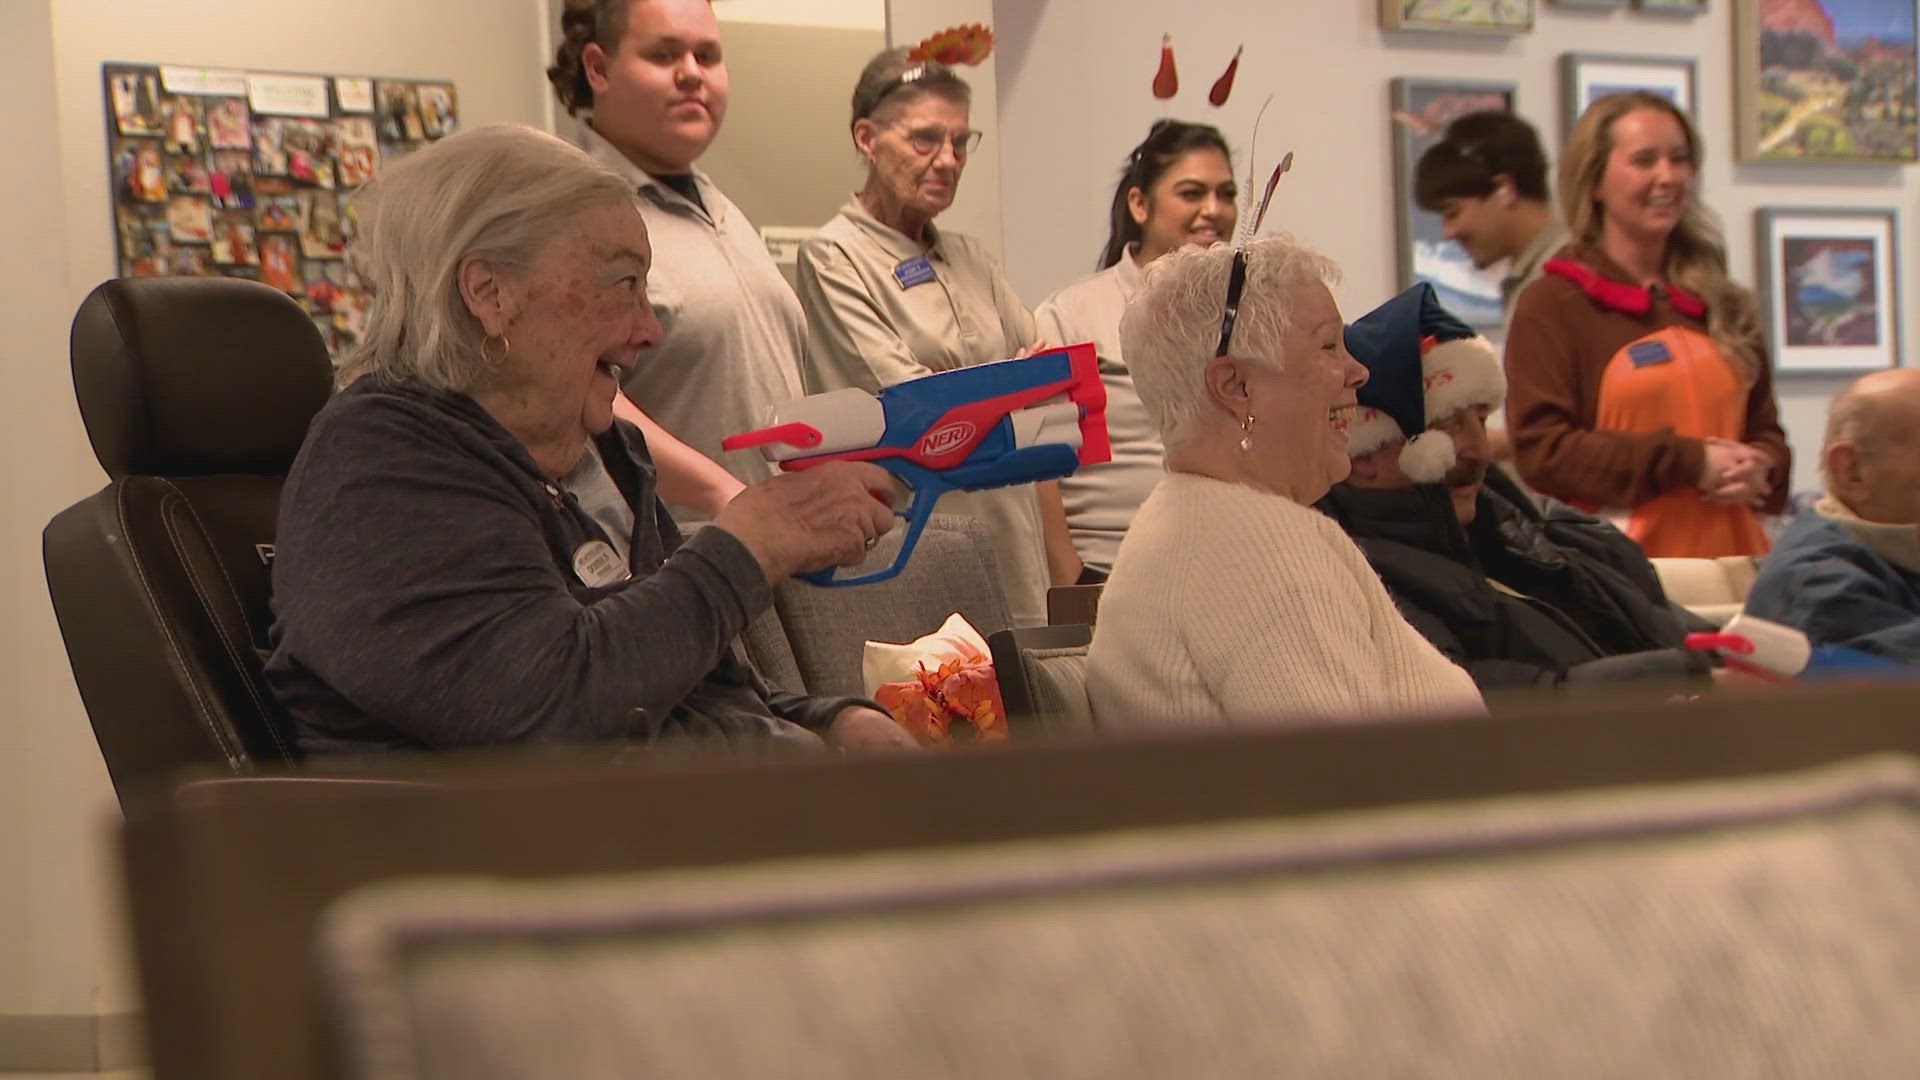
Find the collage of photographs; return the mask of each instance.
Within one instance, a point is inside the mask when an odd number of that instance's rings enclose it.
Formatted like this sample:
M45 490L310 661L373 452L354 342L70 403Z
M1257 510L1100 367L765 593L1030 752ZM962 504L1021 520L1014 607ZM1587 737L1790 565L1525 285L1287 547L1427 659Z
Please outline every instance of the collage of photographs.
M375 175L383 158L455 131L457 98L451 84L341 76L329 77L110 64L103 67L119 275L222 275L259 280L293 295L308 310L335 356L354 343L363 331L368 295L343 258L351 226L346 199Z

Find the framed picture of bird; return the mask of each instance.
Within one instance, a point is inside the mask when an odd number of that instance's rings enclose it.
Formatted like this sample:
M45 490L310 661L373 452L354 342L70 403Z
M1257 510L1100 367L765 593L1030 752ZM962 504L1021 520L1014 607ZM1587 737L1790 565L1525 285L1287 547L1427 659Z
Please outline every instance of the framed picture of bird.
M1899 313L1898 211L1892 208L1775 208L1756 210L1759 291L1776 373L1781 375L1850 373L1895 366L1901 355Z

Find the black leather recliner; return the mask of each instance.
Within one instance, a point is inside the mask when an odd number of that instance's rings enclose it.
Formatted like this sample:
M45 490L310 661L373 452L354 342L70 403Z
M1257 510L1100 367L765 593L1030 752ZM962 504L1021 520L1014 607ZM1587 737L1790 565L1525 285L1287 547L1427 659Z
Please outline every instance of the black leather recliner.
M79 409L109 485L55 517L43 532L43 552L51 596L76 680L116 790L124 800L132 787L197 763L240 771L254 764L283 764L298 758L289 720L262 682L274 533L281 486L312 418L329 397L333 371L326 347L307 313L291 297L257 282L217 278L153 278L108 280L86 297L72 324L71 357Z

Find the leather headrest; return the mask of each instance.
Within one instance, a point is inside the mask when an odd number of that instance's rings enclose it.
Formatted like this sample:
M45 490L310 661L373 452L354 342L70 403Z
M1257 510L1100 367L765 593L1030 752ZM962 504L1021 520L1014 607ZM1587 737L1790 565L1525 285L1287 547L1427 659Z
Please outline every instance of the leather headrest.
M71 360L79 407L97 459L113 480L131 474L173 476L236 474L276 475L288 472L311 420L331 394L333 368L324 342L305 310L293 298L263 283L231 278L159 277L108 280L88 295L75 316L71 336Z

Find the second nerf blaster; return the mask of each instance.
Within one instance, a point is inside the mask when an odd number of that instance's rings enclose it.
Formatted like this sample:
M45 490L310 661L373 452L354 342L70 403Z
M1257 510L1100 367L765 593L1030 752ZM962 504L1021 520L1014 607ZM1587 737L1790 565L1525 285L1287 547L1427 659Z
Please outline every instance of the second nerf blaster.
M1690 650L1716 652L1726 665L1767 681L1789 683L1803 680L1920 678L1920 672L1885 657L1841 646L1812 644L1801 631L1741 612L1719 632L1689 634L1684 642Z
M886 580L902 571L939 497L952 490L978 490L1059 478L1112 457L1105 418L1106 396L1092 344L1080 344L1031 356L937 373L882 388L877 396L855 388L808 396L770 409L765 428L724 438L723 450L756 448L787 471L836 460L871 462L888 470L912 487L913 500L903 516L908 524L897 558L883 571L839 579L832 568L802 576L817 585L853 585Z

